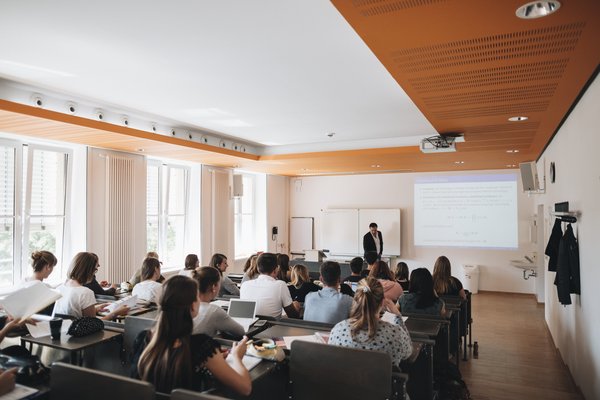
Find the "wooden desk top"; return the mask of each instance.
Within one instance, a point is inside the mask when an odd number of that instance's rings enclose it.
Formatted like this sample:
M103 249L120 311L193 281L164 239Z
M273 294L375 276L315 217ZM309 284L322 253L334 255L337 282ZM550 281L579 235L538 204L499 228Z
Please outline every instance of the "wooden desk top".
M64 333L61 335L61 340L53 340L50 335L37 338L33 338L31 335L22 336L20 340L27 342L59 349L70 351L78 351L112 339L122 335L122 333L106 330L104 330L93 334L82 337L73 337Z

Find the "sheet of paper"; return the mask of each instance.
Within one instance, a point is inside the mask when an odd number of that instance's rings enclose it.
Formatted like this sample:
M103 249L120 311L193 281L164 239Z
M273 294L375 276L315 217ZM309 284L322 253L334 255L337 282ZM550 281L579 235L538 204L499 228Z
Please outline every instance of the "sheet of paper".
M242 359L242 362L244 366L245 366L247 370L250 370L260 363L262 360L261 358L253 357L248 355L244 355ZM233 357L230 353L225 360L231 365L233 364Z
M14 390L4 395L0 396L0 400L16 400L23 399L39 391L38 390L30 387L19 384L16 384Z
M293 336L284 336L283 338L285 345L287 349L291 349L291 344L296 340L306 341L310 342L319 343L323 343L322 340L315 335L313 334L314 335Z
M382 317L381 316L381 320L386 321L390 323L394 323L395 314L385 311ZM404 322L408 319L408 317L402 316L403 323Z
M6 312L16 319L23 319L28 318L35 313L43 309L53 303L62 296L60 293L49 288L41 282L40 282L27 287L19 289L6 297L0 301L0 305L2 305Z
M127 306L131 309L135 308L138 300L137 294L132 296L129 296L110 304L106 307L106 310L110 313L114 311L121 306Z
M30 324L26 324L28 330L32 337L37 338L50 335L50 328L48 320L40 320L34 325ZM66 334L72 322L73 321L64 318L61 328L61 333Z

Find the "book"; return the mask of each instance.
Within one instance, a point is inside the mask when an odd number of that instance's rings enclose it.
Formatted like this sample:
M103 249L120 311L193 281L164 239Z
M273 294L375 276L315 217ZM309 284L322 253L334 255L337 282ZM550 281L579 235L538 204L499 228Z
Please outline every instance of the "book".
M115 311L118 308L122 306L128 306L131 310L137 307L138 297L137 295L132 295L134 296L129 296L121 299L112 303L105 307L105 313L108 314Z
M7 313L17 320L23 320L28 318L39 311L47 307L63 296L60 293L49 288L41 282L22 288L0 300L0 305L4 308Z

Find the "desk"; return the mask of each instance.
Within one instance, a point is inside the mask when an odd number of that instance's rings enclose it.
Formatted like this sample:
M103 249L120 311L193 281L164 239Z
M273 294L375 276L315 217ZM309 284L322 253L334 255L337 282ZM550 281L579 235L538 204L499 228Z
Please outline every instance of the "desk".
M440 331L442 323L437 321L419 319L414 317L410 317L405 321L405 325L411 335L426 337L431 339L435 339L438 335Z
M60 340L53 340L50 335L37 338L28 335L21 337L21 346L26 347L26 343L29 343L29 351L31 352L33 344L69 351L71 355L71 363L75 365L81 365L83 360L82 351L85 349L113 339L122 337L121 333L113 331L104 330L87 336L77 338L63 333Z

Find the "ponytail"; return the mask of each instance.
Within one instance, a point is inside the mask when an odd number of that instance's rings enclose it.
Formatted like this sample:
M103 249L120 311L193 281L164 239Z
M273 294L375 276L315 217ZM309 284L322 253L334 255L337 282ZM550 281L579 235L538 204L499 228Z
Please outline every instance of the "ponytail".
M379 311L384 298L384 291L380 282L376 278L368 277L359 281L354 297L350 315L350 321L351 335L354 341L359 331L366 329L368 334L368 340L372 339L376 333L378 327L379 317Z

